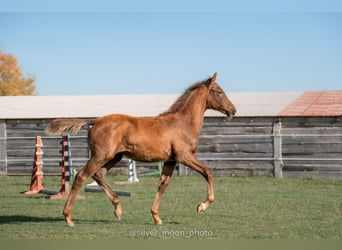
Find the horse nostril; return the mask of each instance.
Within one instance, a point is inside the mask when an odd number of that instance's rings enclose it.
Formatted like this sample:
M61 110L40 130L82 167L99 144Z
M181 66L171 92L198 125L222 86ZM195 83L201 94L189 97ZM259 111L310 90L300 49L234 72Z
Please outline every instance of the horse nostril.
M237 111L235 107L234 106L233 112L234 116L237 112Z

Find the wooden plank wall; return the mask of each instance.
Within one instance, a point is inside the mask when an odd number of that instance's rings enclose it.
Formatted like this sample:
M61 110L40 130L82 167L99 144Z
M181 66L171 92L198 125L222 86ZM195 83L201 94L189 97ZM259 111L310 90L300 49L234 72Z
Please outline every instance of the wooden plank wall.
M60 160L61 162L61 136L49 136L45 134L44 129L51 120L38 119L34 120L25 119L23 120L6 120L6 122L0 123L0 138L4 138L6 139L0 140L1 152L0 156L6 160L0 161L0 174L31 174L33 163L35 148L35 137L38 135L42 137L43 145L43 170L44 174L56 175L61 173ZM90 153L88 149L87 140L88 127L83 127L77 135L71 135L70 138L72 161L73 167L78 170L85 165L90 156ZM117 166L115 170L118 172L128 173L128 159L124 158ZM140 167L139 172L157 169L157 163L153 164L136 164Z
M221 117L206 117L203 126L200 136L200 141L197 154L198 158L210 167L214 175L263 175L289 178L293 177L316 178L342 178L342 117L301 117L297 118L255 117L237 117L231 120ZM60 159L61 137L52 137L44 134L44 130L49 120L38 120L0 120L0 173L5 174L29 174L32 168L35 140L35 135L41 135L43 139L44 164L43 168L44 174L60 174L59 163ZM71 150L74 169L79 169L85 164L89 156L86 137L88 128L84 128L75 136L71 136ZM137 163L138 173L147 170L156 169L156 164ZM118 165L117 171L128 171L128 163L126 159Z
M261 118L256 119L250 118L235 118L231 120L223 117L219 118L207 117L205 120L200 136L200 142L197 154L198 158L203 160L203 162L213 169L213 174L232 175L273 175L273 152L272 133L273 119ZM253 160L259 158L263 160Z
M49 120L7 120L7 128L6 126L7 134L7 173L12 174L19 173L24 174L28 173L29 174L32 169L35 149L35 136L39 135L42 136L43 146L43 170L45 174L60 173L59 163L61 159L61 137L56 137L48 136L43 132ZM88 157L88 152L86 138L80 138L71 138L72 154L73 165L76 167L82 166ZM80 131L79 135L87 136L87 129L85 128Z
M283 174L284 177L296 177L331 178L342 179L342 117L303 117L299 118L283 119L282 126L282 138Z

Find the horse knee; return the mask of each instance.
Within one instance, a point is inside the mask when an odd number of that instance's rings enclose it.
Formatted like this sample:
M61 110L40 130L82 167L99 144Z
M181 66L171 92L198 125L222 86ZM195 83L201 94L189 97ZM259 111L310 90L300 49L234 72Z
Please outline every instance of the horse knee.
M214 202L215 198L214 200L214 195L213 194L208 196L208 200L210 204Z

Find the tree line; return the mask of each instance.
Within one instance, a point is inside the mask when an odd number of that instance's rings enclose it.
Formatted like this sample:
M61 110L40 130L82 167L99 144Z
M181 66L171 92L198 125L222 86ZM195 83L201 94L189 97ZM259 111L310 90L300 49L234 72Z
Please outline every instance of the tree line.
M31 95L35 95L36 88L34 84L35 78L30 76L26 77L24 75L22 69L17 60L13 55L6 53L0 50L0 96L10 96Z

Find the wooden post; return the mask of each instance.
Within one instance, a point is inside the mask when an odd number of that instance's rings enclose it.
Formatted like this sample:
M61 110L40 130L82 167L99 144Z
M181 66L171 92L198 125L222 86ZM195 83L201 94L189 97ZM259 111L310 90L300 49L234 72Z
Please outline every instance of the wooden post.
M0 120L0 173L7 174L7 147L6 124L5 120Z
M282 146L281 127L281 120L279 119L273 122L273 148L274 168L274 177L278 178L282 178L283 177L282 172L283 163L282 158Z

